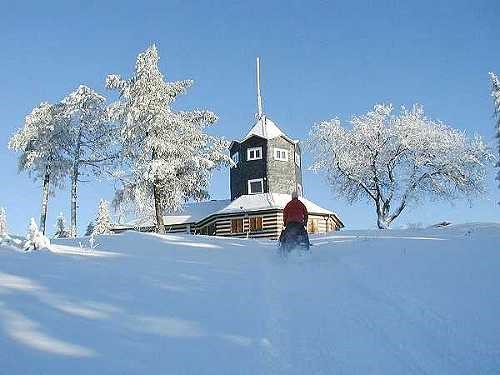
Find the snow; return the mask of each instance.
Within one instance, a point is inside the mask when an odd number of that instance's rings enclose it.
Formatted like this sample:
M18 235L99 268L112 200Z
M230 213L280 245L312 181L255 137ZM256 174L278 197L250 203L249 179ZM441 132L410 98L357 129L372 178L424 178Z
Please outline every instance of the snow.
M231 200L213 200L209 201L195 202L186 203L180 212L172 212L164 216L164 221L165 225L171 225L192 223L196 223L220 210L230 204ZM112 227L116 229L123 228L130 228L140 226L151 226L155 224L151 220L137 219L124 224L117 224Z
M324 173L330 186L337 196L347 199L351 203L360 200L366 200L372 203L377 215L377 224L379 228L387 228L408 206L417 205L426 200L452 200L460 198L474 199L481 196L486 191L487 171L494 158L485 142L478 136L469 137L465 132L453 128L438 120L433 120L425 115L423 107L417 104L410 109L402 107L400 113L396 115L391 104L377 104L366 114L353 116L347 127L337 118L319 123L311 130L308 144L314 158L311 170Z
M21 253L0 247L0 373L11 374L408 374L497 374L500 367L500 296L498 292L500 261L500 225L479 223L428 229L378 231L346 231L312 237L313 247L311 256L282 259L276 255L276 242L186 235L161 235L133 232L97 237L97 250L86 249L82 239L61 239L48 251Z
M109 111L112 119L120 124L120 166L115 172L119 176L122 187L115 196L115 206L132 206L133 212L139 212L144 217L156 216L156 228L163 231L162 214L165 210L178 211L188 199L200 200L208 197L207 189L212 172L219 167L232 165L231 159L227 154L228 142L222 138L206 133L206 129L217 121L215 113L206 110L174 111L172 107L173 103L178 96L185 93L194 83L190 80L167 82L159 67L159 53L154 44L138 55L133 76L126 80L116 75L107 76L107 88L118 91L120 98L110 106Z
M258 136L269 140L277 137L282 136L289 139L279 128L274 122L265 115L262 115L257 121L245 137L241 142L243 142L252 136ZM290 140L294 143L296 141Z
M221 215L240 212L249 212L273 209L283 209L291 199L291 195L278 193L265 193L261 194L243 195L234 200L216 200L186 203L182 211L175 213L170 213L164 216L164 223L168 225L196 223L212 215ZM334 212L323 208L303 197L299 198L306 206L310 213L334 215L337 216ZM124 224L117 224L112 227L115 229L132 228L142 226L151 226L155 224L150 220L136 219Z
M273 193L264 193L262 194L242 195L225 207L217 212L217 214L225 214L246 211L257 211L269 209L283 209L291 199L291 194ZM335 213L319 206L303 197L299 198L305 205L309 213L336 215Z

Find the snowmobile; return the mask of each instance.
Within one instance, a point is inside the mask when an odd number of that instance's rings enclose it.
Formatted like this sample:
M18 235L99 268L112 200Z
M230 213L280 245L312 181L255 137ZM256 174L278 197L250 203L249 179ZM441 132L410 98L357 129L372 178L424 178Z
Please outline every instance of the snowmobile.
M298 249L304 251L308 251L310 247L310 242L309 242L307 233L303 225L300 223L293 222L288 224L282 232L279 239L280 247L280 251L283 256L295 249Z

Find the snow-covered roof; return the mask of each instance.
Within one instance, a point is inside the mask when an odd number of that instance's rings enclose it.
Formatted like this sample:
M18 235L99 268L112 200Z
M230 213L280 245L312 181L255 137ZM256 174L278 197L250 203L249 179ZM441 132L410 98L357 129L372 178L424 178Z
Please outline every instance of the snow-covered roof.
M219 215L232 214L240 212L253 212L274 209L283 209L291 199L291 195L278 193L265 193L261 194L243 195L233 201L229 200L216 200L199 202L187 203L182 211L165 215L164 220L165 225L195 224L213 215ZM336 213L321 207L305 198L301 196L299 199L304 203L309 213L332 215L338 218ZM113 227L116 229L123 228L155 226L152 220L145 221L139 219L123 224L117 224Z
M180 212L166 214L164 217L164 225L174 225L191 223L195 223L209 216L227 206L231 202L228 198L227 200L214 200L198 202L187 203ZM138 219L129 222L125 224L121 224L115 225L115 228L120 227L152 226L156 225L150 220L146 221Z
M266 115L262 115L257 121L255 125L251 129L242 141L242 142L246 140L252 136L258 136L269 140L280 136L284 137L292 142L296 142L285 135L277 125L270 119Z
M215 213L218 214L226 214L247 211L259 211L269 209L283 209L291 199L291 195L279 193L264 193L262 194L242 195L220 210ZM298 198L304 203L309 212L321 214L336 215L334 212L323 208L303 197Z

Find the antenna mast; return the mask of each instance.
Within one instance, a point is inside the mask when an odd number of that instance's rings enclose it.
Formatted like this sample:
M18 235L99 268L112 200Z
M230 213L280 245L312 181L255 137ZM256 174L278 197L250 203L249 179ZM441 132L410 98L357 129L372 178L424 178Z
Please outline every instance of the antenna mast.
M261 118L263 114L262 101L260 86L260 59L261 58L257 57L257 67L256 65L257 73L257 95L258 115L258 119L260 119Z

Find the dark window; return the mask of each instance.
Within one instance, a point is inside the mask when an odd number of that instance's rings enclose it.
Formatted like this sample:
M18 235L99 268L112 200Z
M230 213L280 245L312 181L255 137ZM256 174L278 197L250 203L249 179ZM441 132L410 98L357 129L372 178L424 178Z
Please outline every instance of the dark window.
M263 179L255 179L253 180L249 180L248 183L248 194L256 194L263 193Z
M253 231L259 231L263 229L263 221L262 217L250 217L250 230Z
M231 233L243 233L243 219L239 218L241 219L231 219Z
M235 152L231 157L234 163L237 164L239 163L239 153L237 152Z
M216 235L216 224L214 223L210 224L209 223L207 230L208 228L208 235L212 236Z
M255 148L251 148L247 149L247 160L253 160L262 159L262 147L253 147Z

